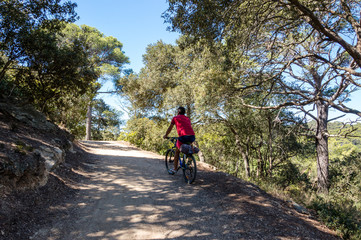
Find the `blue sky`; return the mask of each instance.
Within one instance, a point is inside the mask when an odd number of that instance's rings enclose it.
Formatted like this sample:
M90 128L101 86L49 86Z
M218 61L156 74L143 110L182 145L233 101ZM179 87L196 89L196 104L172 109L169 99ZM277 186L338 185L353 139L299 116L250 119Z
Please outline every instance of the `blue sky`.
M179 35L178 33L170 32L166 30L167 26L161 16L163 12L167 10L168 4L166 0L74 0L78 5L76 10L80 18L75 24L81 25L84 24L96 28L107 36L111 36L116 37L119 41L123 43L123 50L125 54L130 60L130 64L126 65L125 68L132 68L136 73L143 67L142 56L145 52L147 46L161 40L166 43L174 44ZM118 110L122 110L119 97L102 94L99 97L104 99L107 104ZM352 101L346 105L356 109L361 110L361 92L359 91L351 96ZM330 119L343 114L334 110L330 112ZM102 90L106 90L111 88L111 84L107 83ZM345 118L349 118L356 119L355 115L350 115ZM125 114L125 119L128 117Z
M162 40L166 43L174 44L179 35L178 33L170 32L166 30L167 26L164 22L160 15L167 9L168 5L165 0L74 0L78 6L76 10L80 18L76 23L79 25L84 24L96 28L107 36L112 36L117 38L123 45L123 50L130 59L130 63L124 67L131 68L137 73L143 65L142 60L142 56L145 52L146 47L150 44L155 43L159 40Z

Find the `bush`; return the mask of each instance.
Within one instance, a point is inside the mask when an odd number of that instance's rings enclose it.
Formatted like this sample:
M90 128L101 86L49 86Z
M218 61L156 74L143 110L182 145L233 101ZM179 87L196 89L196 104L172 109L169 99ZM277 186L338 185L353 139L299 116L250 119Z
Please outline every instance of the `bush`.
M361 210L361 201L360 197L361 187L361 171L360 173L361 165L361 153L354 152L351 154L347 157L332 159L330 163L330 178L331 190L335 196L341 195L341 196L346 196L346 198L350 198L354 200Z
M318 217L329 227L338 231L341 235L343 239L361 239L361 231L360 214L355 207L351 206L354 205L346 199L340 200L341 199L333 200L328 200L333 198L329 195L328 199L318 197L313 201L309 207L313 209L317 212Z
M301 182L308 181L307 177L305 174L301 174L298 167L294 164L290 162L286 162L279 166L277 170L276 168L274 171L274 180L280 185L285 188L288 186L292 184L296 184Z
M222 124L212 124L204 125L200 126L195 129L196 133L196 139L207 163L208 163L214 166L218 169L223 170L235 176L241 176L243 172L243 166L240 162L240 154L236 149L234 144L234 140L231 133L228 133L229 129Z
M31 102L31 93L30 93L24 89L15 84L14 81L9 78L10 77L5 76L0 82L0 98L4 97L9 98L15 99L20 102Z
M127 121L126 131L121 133L118 140L122 140L127 141L143 149L160 153L160 154L164 154L169 147L170 147L169 142L164 140L163 137L167 129L168 125L165 121L156 122L147 118L137 118L135 117Z

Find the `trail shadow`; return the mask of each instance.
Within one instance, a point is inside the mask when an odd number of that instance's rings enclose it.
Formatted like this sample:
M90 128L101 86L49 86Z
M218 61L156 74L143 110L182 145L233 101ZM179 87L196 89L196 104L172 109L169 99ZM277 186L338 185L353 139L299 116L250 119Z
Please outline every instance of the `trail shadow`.
M166 173L163 161L158 159L135 157L120 157L105 155L93 155L97 162L96 167L92 171L93 176L87 183L88 188L81 190L77 203L68 207L69 212L78 212L80 216L69 215L60 225L52 226L45 235L38 235L39 239L43 236L50 236L54 239L180 239L340 239L314 226L310 221L302 218L293 211L282 205L282 201L267 194L253 185L218 172L199 171L197 181L191 185L185 184L181 172L172 177ZM101 145L108 146L105 142Z

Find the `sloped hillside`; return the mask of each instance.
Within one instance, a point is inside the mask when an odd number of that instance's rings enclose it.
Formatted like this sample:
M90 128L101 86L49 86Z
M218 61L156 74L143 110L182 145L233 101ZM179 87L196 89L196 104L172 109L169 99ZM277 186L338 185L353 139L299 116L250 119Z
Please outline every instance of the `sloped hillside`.
M47 181L48 174L64 161L66 155L66 151L72 151L72 136L62 129L46 120L45 116L38 112L30 106L17 106L8 102L4 101L0 103L0 170L1 178L0 183L4 188L17 189L25 189L45 185Z
M0 98L0 239L29 239L35 228L47 223L56 217L60 217L68 214L62 206L76 194L77 190L73 183L81 181L82 175L76 173L87 167L81 164L90 160L80 146L73 142L73 137L68 133L57 126L47 121L45 117L30 106L23 106L15 105Z

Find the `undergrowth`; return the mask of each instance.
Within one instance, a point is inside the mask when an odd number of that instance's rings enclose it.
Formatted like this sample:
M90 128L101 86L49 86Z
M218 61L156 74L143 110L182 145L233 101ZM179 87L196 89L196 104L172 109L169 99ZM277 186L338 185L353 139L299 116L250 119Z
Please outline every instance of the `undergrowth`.
M342 239L353 240L357 240L361 239L361 212L358 203L349 198L341 197L337 194L340 193L331 188L328 195L317 194L316 189L304 189L302 184L296 185L291 185L290 187L284 188L274 181L259 180L254 181L260 188L269 193L284 200L292 200L307 207L312 214L314 214L316 218L331 229L335 230ZM288 191L291 187L292 191Z

